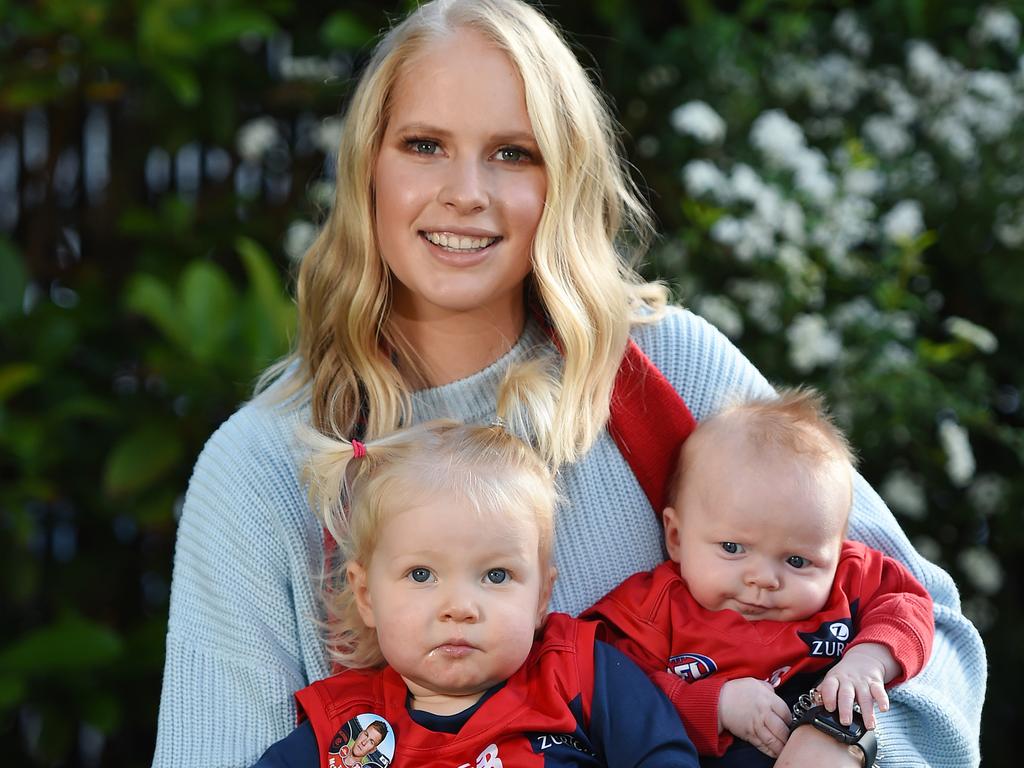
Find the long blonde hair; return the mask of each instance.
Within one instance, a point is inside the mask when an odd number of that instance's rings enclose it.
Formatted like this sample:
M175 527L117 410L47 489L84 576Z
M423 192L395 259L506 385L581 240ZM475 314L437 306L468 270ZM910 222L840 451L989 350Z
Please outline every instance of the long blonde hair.
M379 531L396 512L432 494L454 494L483 515L510 517L535 525L538 532L538 556L542 574L546 573L551 563L556 495L553 473L534 450L502 425L465 425L449 420L436 420L407 428L358 446L315 433L309 436L313 455L307 472L313 503L339 550L338 567L327 572L325 591L327 647L334 661L348 667L367 668L384 663L375 630L366 625L358 610L354 593L344 574L352 562L368 569L378 542Z
M632 323L650 320L664 305L667 293L662 285L643 282L617 250L631 242L639 254L653 233L650 216L621 160L613 120L599 93L552 23L521 0L436 0L419 7L383 37L357 87L345 118L338 158L336 196L327 221L302 262L298 280L299 333L294 353L264 373L260 388L287 371L290 377L282 397L308 385L314 426L326 435L348 436L360 423L371 438L412 422L409 371L415 373L416 361L391 357L403 345L389 325L390 275L374 243L372 169L389 116L390 96L407 60L427 43L466 27L482 33L510 57L522 77L529 116L548 176L546 204L534 238L529 290L558 340L564 359L560 380L540 374L530 385L528 395L553 402L550 421L536 426L535 442L545 459L556 464L573 461L589 448L608 418L611 391Z

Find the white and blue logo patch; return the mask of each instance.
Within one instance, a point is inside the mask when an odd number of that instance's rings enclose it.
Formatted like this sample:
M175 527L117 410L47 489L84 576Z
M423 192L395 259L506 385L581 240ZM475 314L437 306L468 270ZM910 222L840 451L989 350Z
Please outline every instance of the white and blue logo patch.
M822 623L815 632L798 632L799 637L808 645L810 657L840 658L853 633L853 620L848 618Z
M707 677L717 671L717 665L710 657L695 653L686 653L669 657L667 671L676 675L686 681L690 682Z

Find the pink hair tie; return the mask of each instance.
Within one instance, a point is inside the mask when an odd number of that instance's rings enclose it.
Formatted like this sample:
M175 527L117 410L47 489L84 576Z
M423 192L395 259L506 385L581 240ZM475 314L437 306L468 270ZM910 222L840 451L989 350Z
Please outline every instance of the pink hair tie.
M350 441L353 452L353 458L357 459L366 456L367 452L365 444L356 439Z

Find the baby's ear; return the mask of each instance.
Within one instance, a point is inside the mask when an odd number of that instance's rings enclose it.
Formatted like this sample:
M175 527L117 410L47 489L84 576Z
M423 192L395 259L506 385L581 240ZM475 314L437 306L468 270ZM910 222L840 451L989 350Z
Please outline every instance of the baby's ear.
M546 574L542 574L542 580L540 598L538 605L538 613L536 619L536 628L539 629L544 623L548 610L548 605L551 598L554 582L557 575L557 569L552 565L548 570Z
M367 627L375 629L375 622L371 598L368 587L366 570L360 563L351 562L346 565L346 574L349 586L353 594L360 616Z
M681 536L677 511L674 507L666 506L662 514L665 537L665 544L667 552L671 560L677 563L681 561Z

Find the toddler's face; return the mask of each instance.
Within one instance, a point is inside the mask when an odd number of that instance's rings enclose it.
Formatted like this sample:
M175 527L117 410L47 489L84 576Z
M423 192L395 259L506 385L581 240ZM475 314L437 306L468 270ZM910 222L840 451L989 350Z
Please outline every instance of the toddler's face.
M489 688L512 675L525 662L546 612L553 574L539 563L539 534L535 523L507 515L481 513L455 494L443 494L392 515L379 531L377 545L367 569L350 565L350 576L364 622L376 629L381 650L388 663L405 679L416 704L428 702L434 697L461 697L468 706Z
M774 460L762 456L738 454L732 447L704 444L681 487L676 509L665 509L666 544L671 558L680 565L680 573L697 602L710 611L733 609L749 620L795 621L807 618L825 606L835 574L850 502L849 468L835 461L813 473L795 459Z

